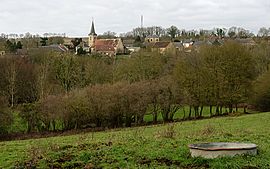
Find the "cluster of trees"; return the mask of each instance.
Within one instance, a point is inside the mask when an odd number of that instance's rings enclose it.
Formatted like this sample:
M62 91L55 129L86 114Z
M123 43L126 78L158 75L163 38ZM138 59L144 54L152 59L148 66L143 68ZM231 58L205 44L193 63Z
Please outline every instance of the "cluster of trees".
M5 44L5 49L10 52L14 52L18 49L22 49L22 45L21 41L16 42L12 42L9 40L7 40Z
M28 32L24 34L9 33L11 34L9 34L1 33L0 36L0 38L7 38L5 39L9 38L13 39L22 38L33 38L37 37L38 38L42 36L38 34L36 34L34 35L29 32ZM67 35L64 33L44 33L43 36L46 37L64 37Z
M162 81L142 81L133 83L123 82L119 82L112 84L100 84L92 86L89 86L80 90L75 90L66 95L50 96L42 100L34 106L31 104L24 105L23 112L25 118L28 124L28 131L53 131L59 128L63 130L80 129L90 127L107 127L111 128L120 127L129 127L133 124L139 125L143 123L144 117L151 104L153 108L151 110L154 116L155 122L157 119L157 115L158 111L157 107L162 110L164 121L171 121L175 112L180 108L181 99L180 92L178 98L175 88L169 79L162 79Z
M222 37L239 38L243 38L254 37L255 35L250 31L244 28L240 27L221 28L214 28L210 30L201 29L197 30L194 29L190 30L180 29L173 25L172 26L168 28L164 28L160 26L143 27L143 28L138 27L129 32L120 34L121 37L138 37L136 36L142 37L151 36L155 35L161 37L169 37L173 39L176 38L183 38L181 39L190 38L198 38L196 39L202 38L206 38L212 36ZM269 29L264 28L260 28L259 33L258 31L258 36L262 36L267 37L269 36Z
M186 97L189 105L192 105L195 109L196 116L201 116L199 112L199 106L201 111L201 113L204 105L210 106L210 114L213 115L212 108L216 107L216 114L218 115L224 106L229 108L229 113L232 113L233 107L237 107L240 103L247 103L248 99L250 95L252 82L256 77L255 61L248 49L234 42L224 44L223 46L206 46L201 48L199 53L192 53L180 61L176 67L175 72L175 79L178 80L180 85L187 93Z
M23 49L21 48L28 49L37 48L41 46L46 46L56 44L63 44L64 42L64 37L62 36L54 36L46 37L48 36L41 37L38 35L31 35L30 33L18 37L14 35L14 36L7 35L3 34L0 36L0 49L9 52L13 53L16 52L17 49Z
M244 105L252 101L261 110L269 110L269 82L265 79L269 78L270 49L265 42L251 48L243 46L234 42L227 42L222 46L206 45L197 50L190 53L171 51L167 51L163 54L146 49L134 54L129 58L112 58L101 56L82 57L67 53L54 53L39 49L29 51L29 57L23 58L10 55L0 58L0 119L8 123L1 123L0 130L5 130L8 125L12 123L12 118L7 107L15 109L20 108L20 115L28 125L27 131L46 131L79 129L89 127L128 127L142 124L145 114L153 114L153 122L157 121L158 113L162 115L164 122L172 121L175 113L183 106L191 106L187 118L192 116L197 118L201 117L205 106L210 106L210 115L221 115L223 108L227 108L227 114L236 111L239 105Z
M269 37L270 35L270 28L263 27L259 29L258 34L259 37Z

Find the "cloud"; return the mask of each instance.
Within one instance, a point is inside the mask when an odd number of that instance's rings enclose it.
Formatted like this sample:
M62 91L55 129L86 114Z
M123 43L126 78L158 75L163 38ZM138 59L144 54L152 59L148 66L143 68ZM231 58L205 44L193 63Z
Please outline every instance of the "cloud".
M256 32L261 26L270 27L268 20L269 16L270 2L263 0L208 0L195 0L191 1L187 0L122 0L80 0L76 1L72 0L59 1L51 0L29 0L25 1L21 0L1 0L0 23L1 23L0 32L7 33L23 33L28 32L41 34L48 32L66 33L71 36L85 36L89 33L91 18L95 17L96 29L99 34L109 30L120 33L130 31L132 28L140 26L140 16L144 14L144 26L151 26L155 25L160 26L167 27L174 25L180 28L191 29L196 29L203 28L210 29L214 27L220 27L241 26Z

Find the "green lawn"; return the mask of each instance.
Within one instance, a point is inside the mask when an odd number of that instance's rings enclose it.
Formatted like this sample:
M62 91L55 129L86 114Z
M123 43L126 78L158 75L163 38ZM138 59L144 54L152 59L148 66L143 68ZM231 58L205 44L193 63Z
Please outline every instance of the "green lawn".
M133 128L95 133L88 133L84 134L43 139L19 141L0 142L0 168L14 168L15 165L18 168L30 168L34 166L38 168L136 168L212 168L216 169L221 168L260 168L264 169L270 168L270 113L263 113L234 117L215 118L203 120L153 126ZM232 158L225 158L209 160L198 158L191 158L189 152L187 145L191 143L210 142L218 142L216 141L247 142L251 142L257 144L259 148L259 154L256 156L239 156Z

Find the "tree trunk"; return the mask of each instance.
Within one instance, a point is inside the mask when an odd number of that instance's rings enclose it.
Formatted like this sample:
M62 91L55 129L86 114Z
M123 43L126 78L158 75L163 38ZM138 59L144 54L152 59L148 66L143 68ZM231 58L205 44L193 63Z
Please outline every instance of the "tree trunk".
M152 114L153 114L153 123L156 124L157 122L157 118L158 114L155 110Z
M205 107L201 106L200 113L200 117L202 117L203 113L203 108Z
M53 131L57 130L56 129L56 125L55 120L52 121Z
M194 110L195 112L194 115L195 113L195 118L198 118L199 116L199 106L194 106Z
M190 119L191 118L192 110L192 106L190 106L189 110L189 114L188 118Z
M183 116L183 120L185 120L186 116L185 107L183 107L183 111L184 115Z
M163 120L164 122L168 122L169 120L170 108L166 107L164 108L162 108L162 114Z
M221 104L220 109L220 115L224 114L223 113L223 106Z
M132 122L132 118L128 116L126 118L126 122L125 127L131 127Z
M232 113L233 111L233 105L231 103L229 106L229 113Z
M219 113L219 106L217 104L216 109L216 114L218 117Z
M212 117L212 104L210 107L210 117Z

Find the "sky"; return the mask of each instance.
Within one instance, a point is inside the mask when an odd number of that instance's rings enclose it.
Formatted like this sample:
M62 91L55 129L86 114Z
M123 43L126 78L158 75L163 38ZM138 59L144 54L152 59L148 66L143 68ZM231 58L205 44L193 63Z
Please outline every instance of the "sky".
M61 33L66 33L67 36L87 36L90 30L92 18L94 18L96 31L99 35L107 31L112 31L117 33L121 33L130 31L134 28L140 26L140 16L144 15L144 26L161 26L165 28L175 25L180 29L211 29L215 27L223 27L228 28L232 26L236 26L243 27L256 33L260 27L270 27L270 0L0 0L0 33L15 33L19 34L29 32L33 34L37 33L41 35L46 32Z

